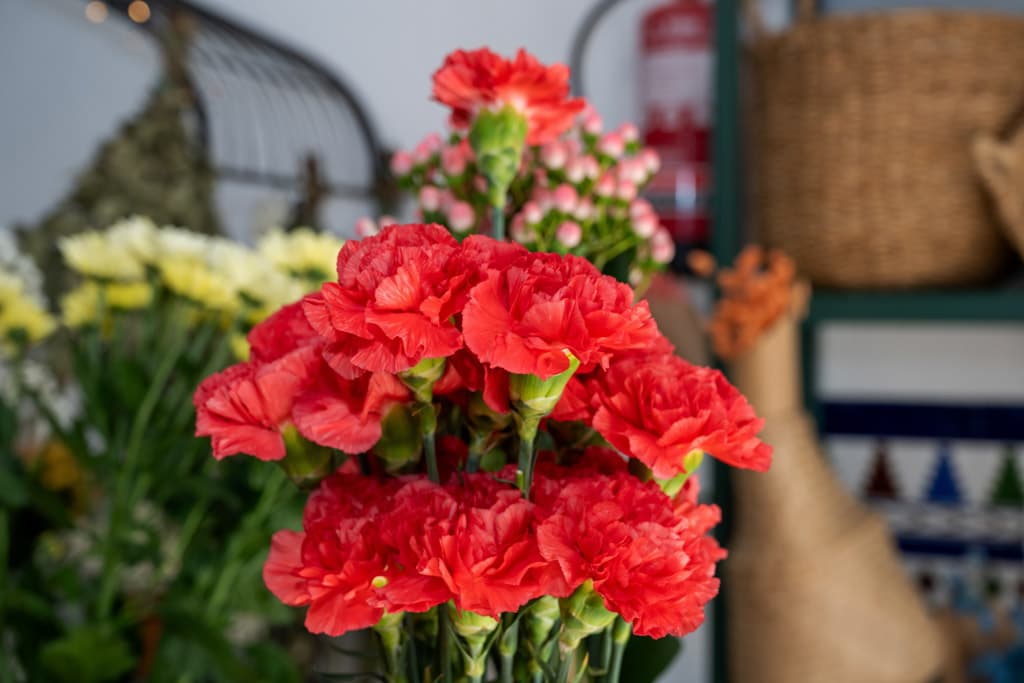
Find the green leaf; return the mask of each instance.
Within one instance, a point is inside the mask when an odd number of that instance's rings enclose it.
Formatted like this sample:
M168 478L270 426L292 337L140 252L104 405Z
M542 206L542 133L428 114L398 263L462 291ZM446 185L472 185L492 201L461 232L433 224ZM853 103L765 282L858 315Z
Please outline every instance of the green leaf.
M136 661L126 640L109 623L77 629L62 638L46 645L40 655L43 666L57 681L71 683L100 683L116 680L134 668Z
M682 649L682 642L676 637L667 637L656 640L648 637L640 636L632 636L627 646L624 656L622 669L625 678L627 671L629 683L654 683L667 669Z

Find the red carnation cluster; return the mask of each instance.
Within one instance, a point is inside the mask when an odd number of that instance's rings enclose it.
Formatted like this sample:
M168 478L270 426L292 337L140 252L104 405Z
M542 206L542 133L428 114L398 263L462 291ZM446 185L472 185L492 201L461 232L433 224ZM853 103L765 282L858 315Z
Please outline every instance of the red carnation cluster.
M589 579L608 606L633 624L638 633L659 636L691 632L703 619L703 605L718 592L713 566L725 553L705 533L718 519L717 507L696 505L683 495L674 502L652 482L644 483L611 464L616 456L594 452L596 463L576 469L547 465L538 474L538 488L544 492L536 502L524 501L517 490L485 474L462 475L441 486L419 477L398 480L339 473L325 480L307 503L302 532L282 531L275 534L263 575L268 586L286 605L309 606L306 623L310 631L335 635L372 625L386 612L422 612L451 599L457 608L496 618L542 596L565 597Z
M528 128L527 141L531 145L544 143L554 139L571 126L575 117L584 107L584 100L569 98L569 69L563 64L543 65L533 56L521 49L511 61L485 48L472 51L458 50L448 55L443 65L433 76L433 96L435 100L452 108L452 126L463 128L468 126L477 112L482 109L510 105L526 116Z

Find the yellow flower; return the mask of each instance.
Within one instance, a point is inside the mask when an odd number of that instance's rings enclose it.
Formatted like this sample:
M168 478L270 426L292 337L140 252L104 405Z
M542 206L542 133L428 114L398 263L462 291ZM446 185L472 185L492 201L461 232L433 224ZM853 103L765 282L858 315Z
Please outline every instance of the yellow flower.
M232 352L238 360L244 362L249 360L250 352L250 348L246 336L238 332L230 334L229 342Z
M41 305L28 295L20 279L4 271L0 271L0 346L6 351L13 350L9 342L22 343L36 342L52 333L56 326L55 320Z
M156 260L158 251L158 230L154 222L147 217L133 216L117 222L108 228L106 232L108 240L119 247L123 248L144 264L151 264Z
M141 279L145 273L144 265L126 244L113 242L106 234L94 231L89 231L63 238L58 243L65 261L69 268L85 276L106 279L135 280Z
M199 260L205 260L212 241L208 236L178 227L167 226L160 229L157 234L158 259L178 259L189 258Z
M110 307L121 310L135 310L147 307L153 302L153 289L149 282L135 282L121 283L117 282L107 284L104 288L106 300Z
M275 267L292 275L314 282L322 282L333 278L336 268L337 255L345 241L329 233L319 233L309 228L302 227L286 233L280 229L275 229L266 234L259 242L258 251L273 263Z
M253 323L263 319L284 305L298 300L306 292L300 283L274 267L272 263L261 255L238 244L224 240L215 240L210 250L209 259L212 269L224 278L239 301L239 308L245 312L247 321Z
M69 327L76 328L86 325L99 323L100 313L103 308L122 310L133 310L147 307L152 302L153 294L152 288L147 282L109 283L102 286L93 281L87 281L63 296L61 302L64 323Z
M232 312L239 306L233 290L228 281L219 273L210 268L205 262L189 258L171 258L160 260L157 265L164 284L170 291L208 309L225 312Z

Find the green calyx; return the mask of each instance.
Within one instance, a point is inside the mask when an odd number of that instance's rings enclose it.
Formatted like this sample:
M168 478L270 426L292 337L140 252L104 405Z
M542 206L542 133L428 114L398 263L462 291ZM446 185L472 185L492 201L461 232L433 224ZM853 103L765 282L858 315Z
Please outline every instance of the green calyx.
M656 480L658 484L667 495L674 498L681 490L689 478L694 474L701 464L704 458L704 452L698 449L694 449L685 456L682 463L684 471L670 479L660 480Z
M413 393L416 401L422 403L431 402L434 384L440 379L444 372L446 359L442 358L424 358L411 368L398 374L402 381Z
M472 679L482 677L486 671L487 653L498 629L499 622L492 618L465 610L459 611L452 603L448 603L447 607L452 628L465 647L460 649L462 652L466 675Z
M530 374L511 374L509 382L510 398L515 411L524 421L537 420L549 414L555 407L569 381L580 366L580 362L569 349L562 350L569 362L568 369L546 379Z
M420 456L422 444L419 429L419 424L408 407L403 405L394 405L381 420L382 436L374 447L373 452L384 464L387 471L391 473L399 471L406 465L417 460Z
M585 637L602 631L612 624L617 615L606 608L603 598L594 590L592 581L587 580L568 597L560 601L560 610L562 621L562 630L559 640L560 649L564 652L575 651Z
M281 431L286 447L286 457L278 463L293 483L302 490L312 490L326 477L334 470L333 456L330 450L307 440L300 435L294 425L288 425Z
M488 201L491 206L501 208L505 206L507 191L518 172L520 166L528 128L526 118L512 106L506 106L496 111L484 109L478 113L469 132L469 141L477 160L478 167L488 181Z

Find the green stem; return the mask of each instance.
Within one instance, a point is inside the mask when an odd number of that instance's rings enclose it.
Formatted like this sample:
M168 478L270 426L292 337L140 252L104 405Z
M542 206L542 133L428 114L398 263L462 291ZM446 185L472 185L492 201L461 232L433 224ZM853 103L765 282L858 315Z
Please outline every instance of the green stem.
M501 241L505 240L505 216L504 207L496 207L492 207L492 231L494 239Z
M447 609L445 605L440 605L438 609L439 661L442 683L453 683L451 655L451 632L450 617Z
M103 567L98 598L98 616L102 620L110 616L117 590L119 561L116 546L119 538L122 520L131 502L127 498L131 481L139 462L143 439L168 382L186 345L189 336L180 334L173 339L157 369L135 416L124 453L124 460L118 473L110 514L109 524L103 550Z
M556 683L567 683L572 662L576 650L568 650L561 653L562 655L556 679Z
M514 683L514 661L518 646L518 641L519 621L508 617L499 643L500 667L500 683Z
M520 430L520 440L518 461L517 484L522 492L525 499L529 499L532 482L535 459L534 443L536 435L536 424L531 430L528 426Z
M613 635L612 633L613 627L609 627L600 635L601 653L601 664L602 678L606 678L609 674L609 670L612 656L613 646Z
M613 630L612 639L613 643L612 648L612 657L611 668L608 677L608 683L619 683L624 653L631 634L631 625L618 616L612 628Z

